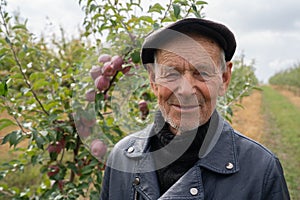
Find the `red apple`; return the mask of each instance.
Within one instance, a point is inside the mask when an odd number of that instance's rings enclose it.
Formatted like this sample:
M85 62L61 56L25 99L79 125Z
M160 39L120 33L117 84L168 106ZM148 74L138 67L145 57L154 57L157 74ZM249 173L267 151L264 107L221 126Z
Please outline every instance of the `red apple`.
M99 56L98 61L99 63L103 63L108 62L111 60L111 56L107 54L103 54Z
M80 119L80 120L84 126L91 127L96 123L96 119L92 117L88 117L90 118L82 116Z
M113 56L111 60L113 67L116 71L121 71L122 69L122 65L124 62L122 57L117 55L116 55L114 56Z
M50 153L57 152L59 153L60 151L57 150L56 145L52 144L51 144L47 147L47 151Z
M111 62L108 62L104 63L104 64L102 68L103 75L108 76L114 76L116 72L116 71L113 67L112 63Z
M131 68L131 66L127 66L123 68L121 69L123 70L121 70L123 74L125 74L129 73L129 72Z
M48 168L47 176L48 175L50 177L54 176L59 173L60 169L59 166L55 165L50 165Z
M93 89L91 89L87 91L85 95L87 101L92 102L96 101L95 100L96 95L96 91Z
M61 149L65 148L66 143L65 139L61 139L60 141L56 142L56 143Z
M105 155L107 151L107 147L105 143L99 139L94 139L96 140L93 140L90 147L92 155L96 157L96 158L100 158L104 156Z
M62 180L58 180L57 183L58 184L58 188L59 188L61 192L63 192L63 188L65 184L66 183Z
M76 126L77 130L77 131L79 135L81 138L85 138L89 136L91 133L90 127L85 126L83 125L79 125L77 128Z
M100 66L95 66L94 64L90 70L90 74L93 80L94 80L102 74L102 70Z
M51 153L55 153L59 154L61 151L65 146L65 140L63 139L54 143L49 144L48 148L47 149L48 152Z
M138 104L139 106L139 110L142 112L144 112L148 110L148 106L146 101L145 100L141 100Z
M100 76L95 80L95 84L96 88L100 91L103 91L109 88L110 86L110 79L106 76L100 75L102 76Z
M55 143L53 143L48 146L47 151L50 153L55 153L59 154L60 153L62 149L61 145L57 142Z

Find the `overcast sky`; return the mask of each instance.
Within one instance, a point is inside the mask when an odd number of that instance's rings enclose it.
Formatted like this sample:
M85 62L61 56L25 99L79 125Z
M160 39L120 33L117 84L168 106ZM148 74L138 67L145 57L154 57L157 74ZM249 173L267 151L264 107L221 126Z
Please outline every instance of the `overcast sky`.
M207 19L209 19L224 23L234 32L237 40L237 48L236 55L240 55L243 51L247 61L254 59L255 61L256 74L259 80L266 82L271 75L283 69L290 67L294 64L300 63L300 0L278 0L274 1L266 0L253 0L249 1L233 0L207 0L208 5L203 9ZM81 27L84 15L79 6L77 0L8 0L9 11L13 11L20 10L22 18L27 18L29 29L36 34L44 33L49 34L58 29L60 25L70 34L76 34L79 26Z

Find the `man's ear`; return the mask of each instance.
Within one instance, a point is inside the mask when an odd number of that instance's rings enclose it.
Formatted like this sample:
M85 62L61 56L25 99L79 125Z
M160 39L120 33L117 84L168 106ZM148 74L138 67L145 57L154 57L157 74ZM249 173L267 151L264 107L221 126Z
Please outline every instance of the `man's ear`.
M224 96L230 83L231 78L232 62L228 61L230 62L226 62L226 69L222 74L222 83L219 89L219 96Z

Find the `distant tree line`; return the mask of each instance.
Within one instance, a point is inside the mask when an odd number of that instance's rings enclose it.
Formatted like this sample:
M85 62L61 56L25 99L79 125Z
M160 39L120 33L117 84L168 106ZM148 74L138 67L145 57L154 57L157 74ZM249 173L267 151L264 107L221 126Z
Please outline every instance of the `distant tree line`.
M283 86L293 91L298 94L300 94L300 63L299 63L289 68L279 72L274 75L269 79L269 83L273 85L279 86Z

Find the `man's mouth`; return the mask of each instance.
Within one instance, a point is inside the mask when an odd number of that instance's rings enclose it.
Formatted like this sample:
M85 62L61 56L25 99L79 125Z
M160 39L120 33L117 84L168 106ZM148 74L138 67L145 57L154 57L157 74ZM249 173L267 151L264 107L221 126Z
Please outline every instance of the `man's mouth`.
M200 105L183 105L175 104L171 104L171 105L174 109L182 112L186 112L195 111L199 109L200 109Z

